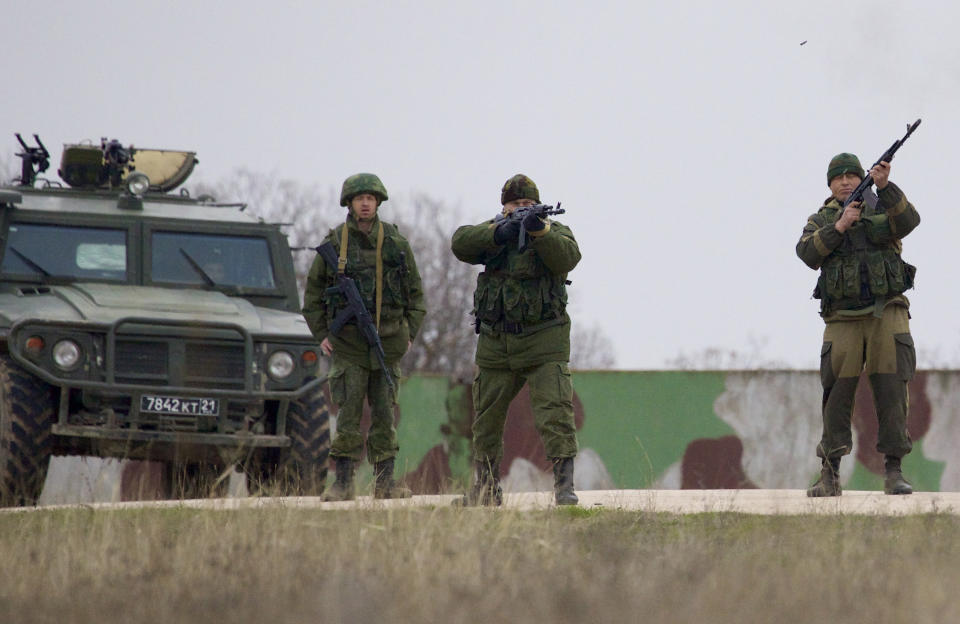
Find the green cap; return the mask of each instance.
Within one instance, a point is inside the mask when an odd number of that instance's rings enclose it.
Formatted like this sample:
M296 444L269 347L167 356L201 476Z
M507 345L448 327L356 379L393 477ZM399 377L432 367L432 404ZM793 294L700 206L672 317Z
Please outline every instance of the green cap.
M501 194L501 204L503 205L511 201L519 199L530 199L538 203L540 202L539 193L536 185L530 178L523 174L516 174L505 182Z
M829 164L827 174L828 186L833 178L845 173L853 173L862 179L865 174L860 162L856 155L849 153L840 153L832 158Z
M358 173L347 178L343 183L340 201L340 205L346 207L354 196L363 193L368 193L374 195L381 203L388 199L387 191L379 178L375 174L369 173Z

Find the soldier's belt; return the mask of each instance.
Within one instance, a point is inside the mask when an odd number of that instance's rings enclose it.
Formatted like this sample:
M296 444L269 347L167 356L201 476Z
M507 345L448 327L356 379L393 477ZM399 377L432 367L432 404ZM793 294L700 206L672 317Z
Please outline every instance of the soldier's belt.
M551 327L563 324L566 320L561 316L544 322L533 324L526 324L514 323L506 321L498 321L492 325L481 321L480 325L481 332L489 334L504 333L515 335L530 334Z

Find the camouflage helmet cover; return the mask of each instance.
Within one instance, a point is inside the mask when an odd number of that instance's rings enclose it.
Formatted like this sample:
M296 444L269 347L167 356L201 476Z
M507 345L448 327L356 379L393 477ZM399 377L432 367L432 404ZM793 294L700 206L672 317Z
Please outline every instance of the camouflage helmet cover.
M384 185L376 175L371 173L358 173L347 178L343 183L340 200L340 205L346 207L354 196L363 193L368 193L374 195L380 203L388 199L388 195Z
M538 203L540 202L539 193L537 186L529 177L523 174L516 174L505 182L501 194L501 205L519 199L530 199Z

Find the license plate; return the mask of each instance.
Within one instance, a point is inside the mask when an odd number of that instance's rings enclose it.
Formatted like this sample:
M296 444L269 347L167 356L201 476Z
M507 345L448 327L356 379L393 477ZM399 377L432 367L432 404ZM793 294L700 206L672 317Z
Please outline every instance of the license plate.
M200 398L186 398L165 396L143 395L141 399L140 412L182 415L193 415L214 416L219 415L220 399Z

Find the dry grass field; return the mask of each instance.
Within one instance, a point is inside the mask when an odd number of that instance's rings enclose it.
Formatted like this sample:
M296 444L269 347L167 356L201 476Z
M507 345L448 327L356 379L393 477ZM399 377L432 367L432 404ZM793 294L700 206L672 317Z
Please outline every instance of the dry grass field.
M609 510L559 509L528 511L418 507L414 508L349 510L256 509L213 511L180 508L112 511L77 509L0 514L0 621L7 623L177 623L478 622L910 622L914 624L956 621L960 613L958 585L960 517L942 514L901 517L855 516L760 516L713 512L686 516Z

